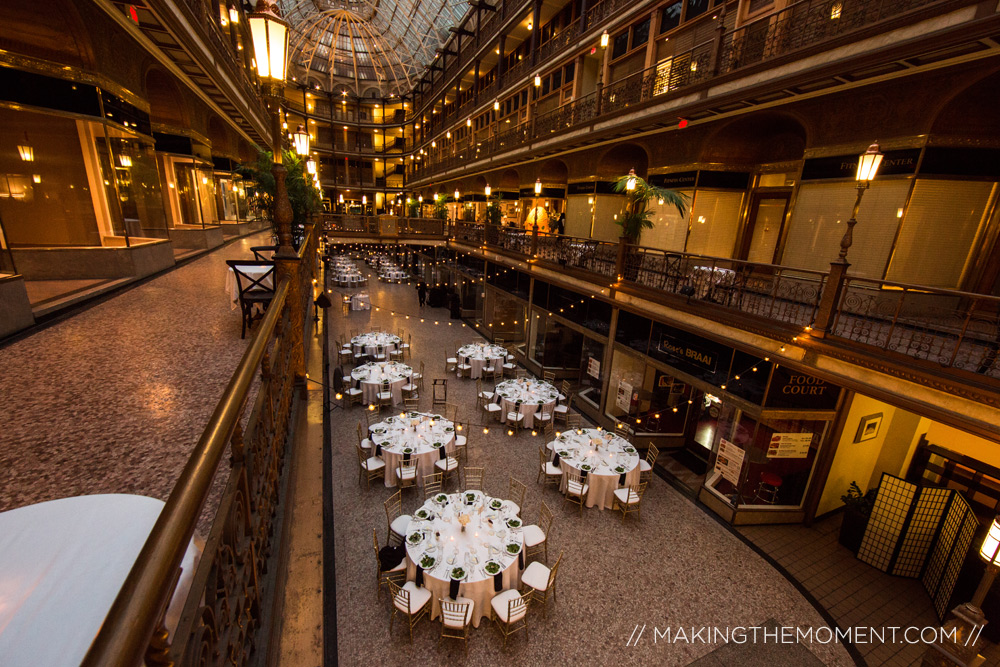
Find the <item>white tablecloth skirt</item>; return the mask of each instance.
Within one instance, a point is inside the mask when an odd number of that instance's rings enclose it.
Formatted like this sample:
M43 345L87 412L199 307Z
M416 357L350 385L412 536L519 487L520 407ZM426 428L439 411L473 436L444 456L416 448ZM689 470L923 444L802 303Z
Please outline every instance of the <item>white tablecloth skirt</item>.
M525 403L521 405L520 411L524 416L524 428L533 428L534 415L539 412L550 412L555 408L556 400L552 400L540 406L533 402L529 404ZM501 398L501 420L506 423L508 413L513 411L517 401Z
M601 510L613 507L613 493L618 487L619 473L607 474L596 474L592 472L587 475L585 482L590 485L585 506L589 508L596 507ZM639 466L626 473L625 487L638 483L640 474ZM566 473L569 466L560 464L563 474L560 486L560 491L565 494L568 478Z
M417 485L422 488L424 484L424 476L438 472L435 468L435 462L441 457L437 448L411 457L411 460L415 461L417 466ZM397 486L396 468L403 460L403 454L382 450L382 458L386 464L385 481L385 487L393 487ZM454 456L455 450L455 440L453 436L444 446L449 456Z
M364 349L365 354L372 356L377 352L378 345L360 345L354 344L353 347L355 353ZM388 358L389 352L396 349L396 343L387 343L383 347Z
M491 613L491 599L499 593L494 591L494 581L491 577L481 581L460 584L459 596L471 599L474 603L472 618L472 625L478 628L483 617L488 617ZM441 610L440 599L449 597L450 587L450 581L440 579L429 575L425 572L423 576L423 584L432 594L430 619L434 620L441 616ZM510 565L503 571L503 590L520 588L520 570L518 566L518 559L514 559ZM416 574L416 567L407 555L406 559L407 580L414 581Z
M370 296L366 294L356 294L351 297L351 310L371 310Z
M229 295L231 310L235 310L239 305L239 286L233 269L229 268L226 273L226 280L225 291ZM240 271L257 280L268 271L272 269L268 267L254 266L243 266ZM263 280L261 283L264 287L272 288L273 284L270 277Z
M382 390L382 382L371 382L361 381L361 387L363 394L363 400L366 405L374 404L378 404L378 395ZM407 382L409 378L403 378L390 383L390 388L393 404L398 404L402 402L402 388Z
M460 356L460 362L471 365L471 378L476 379L481 378L483 370L489 362L494 370L501 368L505 358L498 357L489 359L471 358Z

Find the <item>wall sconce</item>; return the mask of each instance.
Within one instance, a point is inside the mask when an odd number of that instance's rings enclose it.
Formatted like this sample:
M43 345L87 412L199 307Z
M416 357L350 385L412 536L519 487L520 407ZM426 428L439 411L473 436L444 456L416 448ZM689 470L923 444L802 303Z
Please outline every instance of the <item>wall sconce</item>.
M600 40L600 47L605 48L608 46L610 37L606 29L602 34Z

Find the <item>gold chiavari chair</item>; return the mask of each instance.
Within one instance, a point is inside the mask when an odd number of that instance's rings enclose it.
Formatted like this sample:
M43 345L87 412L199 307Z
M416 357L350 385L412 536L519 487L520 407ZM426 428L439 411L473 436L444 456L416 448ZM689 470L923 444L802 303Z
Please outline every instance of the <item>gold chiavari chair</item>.
M493 597L491 601L492 615L497 628L503 636L503 647L506 647L508 637L523 629L527 640L528 635L526 621L528 605L531 599L531 592L521 595L516 589L509 589Z
M391 545L403 543L405 531L412 517L402 513L402 500L401 491L398 491L384 501L388 529L387 534L387 543Z
M647 481L627 487L623 487L615 490L613 494L613 510L617 509L622 511L622 522L624 523L626 515L634 512L641 521L641 504L642 498L648 485Z
M544 447L539 447L539 471L536 479L536 483L543 482L545 486L552 482L557 487L561 484L562 474L562 470L556 465L552 463Z
M359 486L363 480L367 481L367 487L369 491L371 487L370 484L373 479L378 480L384 476L385 463L382 460L375 457L369 457L367 452L358 445L357 450L359 461Z
M484 481L485 471L485 467L464 467L464 480L465 490L477 490L484 491L483 485Z
M556 598L556 578L563 554L561 551L556 563L551 569L542 563L537 561L530 563L522 574L521 582L531 588L531 596L533 601L540 600L544 619L546 615L546 603L550 592L555 604Z
M515 368L514 375L515 379L526 379L529 375L527 370L522 368Z
M525 526L523 529L525 552L525 560L542 553L544 554L544 562L547 563L547 538L550 533L553 520L553 513L543 501L540 505L539 512L538 523Z
M443 475L443 482L446 483L453 473L457 473L459 466L458 458L451 456L447 456L444 458L435 460L434 465L435 469Z
M458 405L450 403L446 403L443 410L443 414L446 419L453 422L456 422L458 418Z
M561 386L560 392L563 396L568 398L572 391L572 383L568 380L563 380Z
M446 638L463 640L466 656L468 652L468 636L471 623L474 605L474 601L464 597L458 597L457 599L443 598L439 600L441 608L442 620L442 628L438 646L440 648L441 641Z
M551 384L555 382L555 373L552 371L543 371L542 376L543 381Z
M547 440L551 441L558 436L555 430L555 427L551 419L541 427L541 433Z
M424 389L424 368L425 364L422 360L420 363L420 373L413 373L411 376L411 381L417 384L419 392Z
M382 419L380 406L377 404L371 404L365 413L366 415L367 425L369 428L373 425L379 423Z
M457 370L458 360L454 353L446 349L444 353L446 367L445 372L453 372Z
M408 488L417 488L417 466L415 460L411 458L407 464L402 461L397 465L395 472L397 480L397 488L401 490Z
M640 481L644 482L648 482L652 481L652 471L659 454L659 450L654 444L650 443L644 460L641 459L639 463L640 471Z
M564 402L554 407L552 411L553 419L562 422L567 422L567 420L574 396L572 392L568 394L565 394L567 398Z
M373 537L374 553L376 562L377 570L376 588L377 598L380 598L382 588L387 582L386 576L391 572L402 572L405 578L405 573L406 563L405 558L395 566L389 570L383 570L381 560L379 555L380 549L377 537L377 532L373 527Z
M443 487L443 473L434 473L424 476L424 499L427 500L435 496L440 493Z
M407 582L402 586L390 579L388 583L393 602L393 609L390 621L390 634L396 613L406 616L409 628L410 644L413 640L413 629L416 623L429 611L432 594L424 587L419 587L413 582Z
M419 397L410 396L403 399L404 406L407 411L419 411Z
M494 392L486 391L483 388L482 379L476 379L476 386L477 398L481 407L483 400L487 401L492 400L494 396Z
M578 413L569 413L566 418L566 422L567 430L577 429L577 430L581 428L581 415Z
M523 505L524 499L526 492L526 485L511 476L509 480L508 502L512 504L515 510L515 514L520 515L521 506Z
M567 481L564 504L569 503L578 505L580 509L580 514L582 517L584 505L589 489L589 485L582 477L579 471L571 469L566 472Z
M468 437L464 434L469 432L466 426L455 420L455 457L461 461L468 463Z
M373 444L371 440L365 437L361 422L359 421L357 424L357 431L358 445L367 452L373 448Z

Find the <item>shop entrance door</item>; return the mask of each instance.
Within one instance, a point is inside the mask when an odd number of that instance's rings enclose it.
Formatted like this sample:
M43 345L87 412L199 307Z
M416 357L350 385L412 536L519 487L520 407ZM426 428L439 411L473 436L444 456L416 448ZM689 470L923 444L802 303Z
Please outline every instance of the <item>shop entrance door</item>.
M754 193L751 199L747 228L743 236L742 248L739 257L751 262L765 264L773 264L790 200L790 192L780 192L759 191Z
M721 402L714 396L692 387L690 396L691 404L684 430L684 445L679 449L670 452L665 465L668 471L692 491L696 492L703 485L709 465L709 461L719 424Z

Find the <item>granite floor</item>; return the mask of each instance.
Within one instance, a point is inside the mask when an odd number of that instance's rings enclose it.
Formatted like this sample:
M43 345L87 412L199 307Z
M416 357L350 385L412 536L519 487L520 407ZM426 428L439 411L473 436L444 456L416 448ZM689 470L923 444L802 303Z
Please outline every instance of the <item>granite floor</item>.
M269 234L263 233L241 238L187 264L109 298L0 349L0 394L5 408L0 412L0 511L56 498L94 493L133 493L166 499L247 345L240 337L240 318L225 296L226 259L251 256L249 247L264 242Z
M526 432L511 438L495 427L485 436L481 428L470 428L470 465L485 465L487 492L504 496L511 476L529 485L522 513L529 522L535 520L542 501L554 510L555 518L549 540L549 562L565 552L557 584L558 604L549 606L547 620L536 607L529 614L529 637L515 636L503 651L499 634L487 619L471 632L467 663L477 665L522 664L695 664L851 665L855 663L843 646L831 644L747 644L699 635L688 641L666 641L664 633L682 628L689 635L699 628L729 628L774 625L817 628L825 624L819 613L781 574L718 522L660 479L655 478L643 501L642 519L622 523L620 514L590 509L563 508L563 499L553 487L543 491L536 483L537 449L544 442ZM335 408L330 418L334 515L333 545L335 554L338 656L341 665L439 663L465 657L459 641L438 645L440 622L423 619L418 626L412 646L398 620L390 636L388 596L376 600L372 528L384 544L387 526L382 502L395 491L375 483L370 491L359 486L355 451L357 422L364 419L363 407L346 410ZM430 408L429 388L432 378L448 378L449 401L459 406L459 420L481 422L475 403L475 382L444 374L443 349L478 339L474 331L448 319L445 309L419 309L414 287L371 281L369 289L375 310L346 312L334 307L328 311L328 336L379 326L412 334L414 364L425 361L427 389L421 399L421 408ZM405 491L404 511L412 512L421 503L415 491Z

